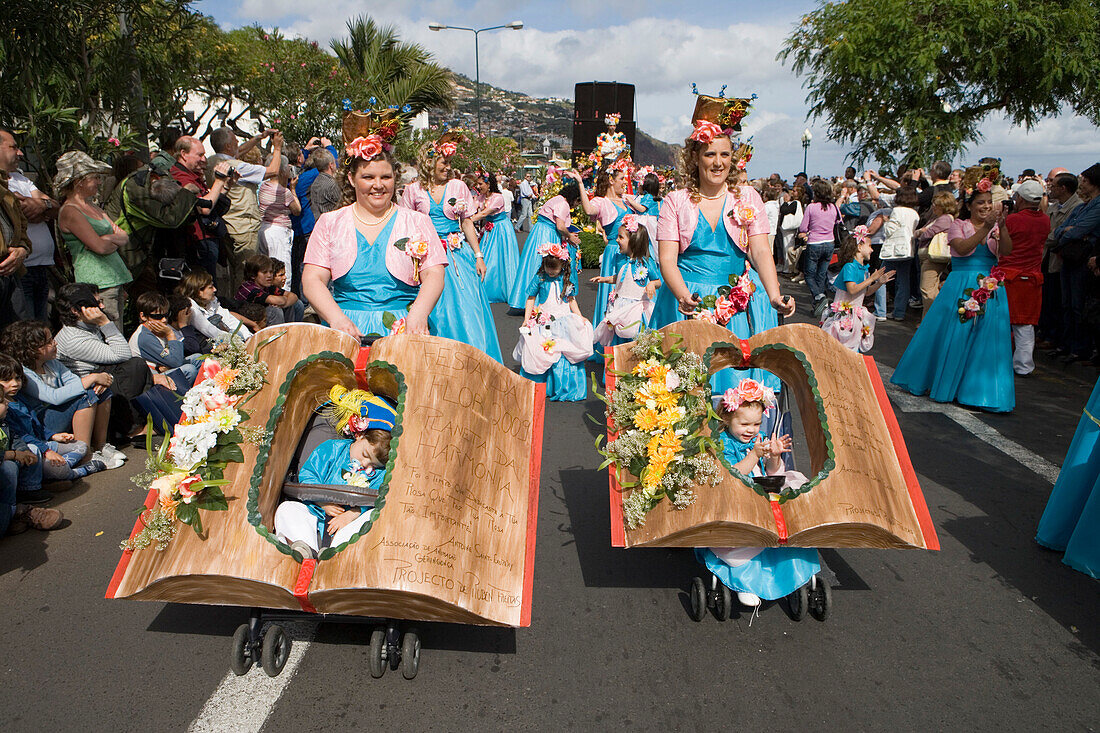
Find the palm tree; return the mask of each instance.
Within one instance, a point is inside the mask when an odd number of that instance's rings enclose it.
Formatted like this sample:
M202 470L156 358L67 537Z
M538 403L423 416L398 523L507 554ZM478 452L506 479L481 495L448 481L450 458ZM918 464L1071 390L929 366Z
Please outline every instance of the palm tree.
M454 81L450 70L436 63L433 55L417 43L402 43L394 26L379 26L370 17L360 16L347 22L350 39L343 41L332 40L331 47L356 86L352 98L358 107L372 97L378 98L378 106L410 106L412 116L433 107L451 111L455 106Z

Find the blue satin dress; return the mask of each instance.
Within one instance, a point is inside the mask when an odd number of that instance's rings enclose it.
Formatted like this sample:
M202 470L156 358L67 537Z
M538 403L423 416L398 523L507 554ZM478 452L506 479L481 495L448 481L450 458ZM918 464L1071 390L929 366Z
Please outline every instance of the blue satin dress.
M689 292L697 293L700 297L717 293L719 287L729 284L729 275L734 274L738 276L744 273L747 257L731 238L722 221L713 229L701 213L690 246L679 255L678 266ZM725 327L739 338L746 339L778 325L778 316L755 270L750 270L750 277L756 287L746 310L733 316ZM752 378L777 391L781 388L780 379L769 372L756 368L748 370L725 369L712 375L710 382L715 396L734 386L743 378ZM670 288L664 286L658 290L651 322L652 328L659 328L686 318L679 310L677 301Z
M344 477L344 472L352 469L350 450L353 441L349 439L330 439L319 444L313 451L299 470L298 481L303 484L326 485L346 485L347 481ZM302 502L317 519L319 536L325 536L328 518L321 506L311 500ZM367 481L370 489L381 490L385 468L376 468ZM373 505L358 506L361 514L371 509Z
M620 253L617 241L618 231L622 221L628 212L626 208L612 202L616 209L617 215L614 221L608 226L604 228L608 241L603 253L601 265L600 275L606 277L613 277L627 261L627 257ZM602 283L598 285L594 314L592 320L594 327L602 321L607 307L607 300L615 285ZM602 345L596 345L595 359L602 358Z
M513 283L507 298L508 305L513 309L524 310L527 297L527 286L537 274L542 261L537 252L539 245L549 242L561 242L562 238L554 221L539 214L535 223L525 239ZM570 257L570 279L576 292L581 262L578 246L567 244Z
M552 401L584 401L587 396L587 387L585 363L574 364L563 356L556 361L547 372L540 374L532 374L520 369L521 375L535 383L546 383L546 397ZM530 280L526 292L525 303L527 298L534 297L536 306L544 305L551 293L551 284L556 282L559 287L552 292L561 292L563 283L561 274L556 278L544 278L537 275ZM554 331L555 324L551 323L551 333L557 335Z
M515 231L511 224L509 214L503 211L487 218L492 228L484 233L479 241L487 271L486 278L482 284L489 303L501 303L506 302L515 282L519 261L519 249Z
M1100 578L1100 380L1098 380L1083 412L1054 487L1038 526L1036 541L1045 547L1064 552L1063 563L1094 578Z
M1007 294L1001 286L987 302L985 313L964 323L959 320L958 303L965 289L978 287L977 276L988 274L997 263L997 259L982 242L970 256L952 258L952 270L908 346L890 381L916 395L928 394L936 402L955 402L993 412L1010 412L1014 407L1014 373L1012 367L1012 343Z
M696 556L724 585L734 591L754 594L765 600L775 600L785 597L807 583L814 574L821 572L818 550L814 548L767 547L742 565L732 566L724 562L708 548L696 548ZM721 435L724 449L724 456L731 466L744 459L752 447L752 443L743 443L724 431ZM761 475L764 470L764 463L762 459L758 467ZM742 488L748 493L752 489Z
M647 193L643 193L638 199L639 204L646 207L646 215L659 216L660 201L653 198L651 194Z
M459 249L452 250L447 244L447 234L461 232L460 222L448 218L444 213L442 203L436 201L429 195L431 206L429 214L448 255L449 265L445 270L445 287L432 313L430 320L435 326L433 333L474 346L499 362L503 361L492 313L481 281L476 272L476 260L471 249L465 241Z
M373 243L369 242L363 234L357 231L357 254L355 262L348 272L332 282L332 291L335 302L364 335L386 335L390 332L383 323L384 313L389 313L397 320L407 316L409 307L419 294L419 286L410 285L395 278L386 267L385 254L390 241L396 216L392 216Z

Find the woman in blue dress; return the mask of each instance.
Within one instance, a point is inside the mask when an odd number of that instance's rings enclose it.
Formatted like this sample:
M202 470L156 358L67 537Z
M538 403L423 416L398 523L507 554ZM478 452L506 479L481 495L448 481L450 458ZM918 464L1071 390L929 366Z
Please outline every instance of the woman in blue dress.
M472 345L498 361L503 362L494 320L482 282L487 272L474 226L469 217L475 213L472 195L464 182L453 178L450 160L462 138L453 133L445 133L436 143L428 143L422 148L418 162L419 180L407 184L399 201L402 206L429 215L450 259L443 293L432 315L436 334Z
M448 261L430 219L425 215L396 206L395 183L401 170L378 134L360 135L347 143L340 181L346 205L318 218L305 254L302 281L304 293L326 324L358 338L371 334L386 335L393 330L421 334L429 334L429 318L444 288L444 270Z
M1039 524L1036 540L1041 545L1064 553L1063 563L1094 578L1100 578L1100 380L1098 380L1083 412L1057 480Z
M572 182L563 186L559 194L549 199L538 209L536 221L525 239L513 285L507 299L510 308L521 311L525 308L528 286L542 265L542 257L538 252L541 246L548 243L566 243L570 256L570 279L575 293L578 285L578 273L580 269L579 234L572 230L571 210L580 200L580 186Z
M731 136L740 125L722 117L723 127L711 120L727 114L730 103L748 101L701 97L692 121L696 129L685 142L681 165L687 186L664 197L658 222L659 259L664 285L658 292L651 323L655 329L694 316L718 322L728 316L727 328L742 340L778 325L777 312L790 316L796 307L793 298L782 296L768 240L769 226L760 195L750 186L736 186L737 163L747 148L735 146ZM720 286L728 286L731 275L752 283L753 291L746 304L737 304L730 310L709 312L701 310L701 298L716 294ZM778 378L766 371L724 369L711 377L712 390L716 395L734 386L744 377L754 378L774 390L781 388Z
M599 172L594 188L594 195L590 200L582 184L580 191L582 204L587 214L602 227L607 242L602 256L600 277L614 277L628 259L620 253L617 241L618 230L625 216L632 212L640 214L645 213L645 208L631 195L625 193L628 181L626 166L620 164L628 161L620 161L609 170ZM602 282L598 287L592 324L596 327L602 321L613 286ZM576 180L580 183L580 174L572 173ZM596 349L602 357L602 346Z
M985 179L976 184L967 202L970 218L958 218L947 233L952 255L952 270L903 355L891 379L893 383L916 395L928 394L936 402L955 402L993 412L1010 412L1014 407L1014 379L1011 334L1007 297L995 275L998 257L1012 252L1012 242L1004 222L1006 209L992 203L991 182ZM984 288L991 292L984 304L984 311L967 304L971 299L963 291Z
M514 284L519 263L519 248L514 228L511 224L510 213L505 211L504 200L495 177L482 173L477 178L478 198L482 201L479 211L470 219L475 222L484 221L484 228L480 241L481 251L484 257L486 272L483 288L490 303L501 303L506 302Z

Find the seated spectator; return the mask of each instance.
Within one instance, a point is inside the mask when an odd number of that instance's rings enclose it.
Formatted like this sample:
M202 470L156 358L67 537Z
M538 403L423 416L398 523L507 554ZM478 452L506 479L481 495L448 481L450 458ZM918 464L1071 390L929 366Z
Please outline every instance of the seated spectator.
M246 303L240 305L238 314L242 321L247 322L255 333L268 326L266 319L268 309L264 306L257 303Z
M7 414L8 402L0 397L0 451L2 455L0 466L0 537L20 533L31 527L42 530L51 530L60 526L63 516L59 510L45 507L33 507L26 503L19 503L19 490L25 488L37 468L39 486L41 481L41 470L37 456L27 448L26 444L10 437L3 424ZM38 487L38 494L49 494ZM41 500L48 501L53 495L49 495Z
M104 372L95 372L79 377L57 359L57 346L47 324L43 322L27 320L10 324L0 336L0 348L22 366L24 379L18 398L27 411L42 423L44 436L70 435L97 451L90 458L101 460L109 467L118 467L125 456L106 442L111 409L113 376Z
M52 482L50 488L56 491L60 488L59 482L69 482L106 469L108 465L100 458L81 463L88 450L87 444L77 440L72 433L64 432L47 435L43 423L18 397L24 382L23 369L16 360L5 354L0 354L0 400L6 401L7 419L0 419L0 428L9 433L15 450L26 450L36 459L33 464L24 457L20 458L19 499L26 503L33 503L24 497L27 490L32 495L47 495L45 500L52 497L42 486L43 482ZM123 460L112 459L113 467L122 466Z
M284 315L284 322L302 322L304 315L304 303L295 296L289 289L287 283L288 271L285 265L279 260L273 260L273 281L272 294L287 297L289 304L283 309Z
M294 307L299 301L295 295L275 286L274 279L274 263L271 257L259 254L248 257L244 264L245 280L237 292L236 300L243 303L256 303L266 308L266 316L265 320L268 325L276 325L286 322L288 314L293 319ZM289 314L283 311L289 309Z
M140 324L130 338L129 343L132 355L143 359L154 375L162 374L170 378L176 392L183 394L192 386L198 372L198 365L186 358L182 335L176 332L170 320L173 316L168 298L159 292L149 291L139 296L135 303Z
M238 317L221 305L216 296L217 292L213 278L206 271L191 271L182 278L176 289L177 293L191 300L190 324L200 335L217 342L233 332L245 340L251 336L251 332Z
M161 408L168 406L170 424L175 424L179 417L178 401L168 397L167 393L175 389L174 383L162 374L151 375L143 360L133 356L128 342L113 324L107 321L99 306L100 301L95 288L87 283L70 283L59 289L55 303L62 326L56 337L59 359L79 377L95 372L105 372L113 377L113 393L123 401L112 413L112 443L126 444L143 431L145 414L152 414L158 427L166 419Z
M169 322L179 335L183 345L185 356L196 364L200 363L205 354L210 353L212 345L209 340L197 332L190 322L192 305L190 299L178 294L173 293L169 298Z

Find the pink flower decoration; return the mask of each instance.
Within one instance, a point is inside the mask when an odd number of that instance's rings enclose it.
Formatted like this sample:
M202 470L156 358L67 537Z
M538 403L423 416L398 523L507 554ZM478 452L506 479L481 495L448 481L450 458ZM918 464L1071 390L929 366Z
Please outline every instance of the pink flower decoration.
M637 216L633 214L629 214L624 217L622 224L630 233L635 233L638 229L639 224Z
M115 146L115 147L119 147L120 143L119 139L114 137L110 137L109 139L108 137L108 142Z
M861 243L869 240L870 236L866 225L858 225L853 231L853 236Z
M700 120L695 123L694 129L689 139L706 144L710 143L718 136L723 134L723 129L716 124L705 120Z
M381 154L383 150L383 139L378 135L369 135L365 137L361 136L356 138L346 146L345 151L348 156L361 158L368 161Z
M407 318L401 318L393 323L390 333L393 334L401 334L406 333L407 327Z
M984 193L990 192L992 188L992 183L988 178L983 178L977 183L976 187L979 192Z
M439 154L444 157L449 157L454 155L457 151L457 144L453 142L448 142L442 144L437 147Z
M538 246L536 252L541 257L552 256L558 259L568 262L569 258L568 249L559 242L547 242Z

